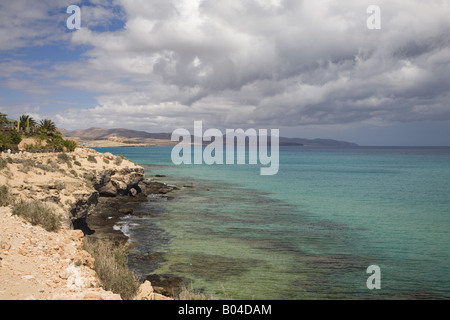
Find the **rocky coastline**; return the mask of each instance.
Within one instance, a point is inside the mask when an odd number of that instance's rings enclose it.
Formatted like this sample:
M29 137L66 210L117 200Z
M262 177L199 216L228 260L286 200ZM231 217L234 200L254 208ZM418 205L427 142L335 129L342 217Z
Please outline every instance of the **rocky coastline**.
M14 199L14 203L22 201L31 201L43 203L60 217L63 229L52 235L41 227L32 225L21 218L13 214L14 204L3 203L0 212L0 277L9 278L9 286L0 287L0 298L7 299L120 299L119 295L103 290L93 269L93 259L81 246L83 237L106 237L115 236L124 239L120 232L111 235L113 219L102 218L101 209L109 206L117 219L129 212L127 203L145 201L150 194L167 194L173 187L146 179L144 169L121 156L115 156L109 153L103 154L88 148L79 148L70 153L52 153L38 154L23 152L16 154L2 154L0 160L0 183L7 199ZM155 293L149 281L144 281L135 299L145 300L168 299L162 295ZM30 263L32 257L36 258L37 266L24 275L17 264ZM24 281L36 285L35 290L21 290ZM69 246L54 244L55 238ZM91 280L84 281L83 275ZM43 275L43 265L47 266ZM42 248L53 248L46 251ZM76 280L74 274L80 277Z

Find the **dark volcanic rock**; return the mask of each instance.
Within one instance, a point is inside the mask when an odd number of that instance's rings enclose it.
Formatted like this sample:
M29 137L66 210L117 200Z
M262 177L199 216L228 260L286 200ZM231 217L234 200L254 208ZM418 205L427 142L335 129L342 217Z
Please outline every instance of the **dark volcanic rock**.
M149 180L142 180L138 185L142 192L148 195L153 194L166 194L174 190L174 186L170 186L165 183L157 182Z
M93 187L97 190L102 197L108 197L127 196L129 195L136 196L143 191L140 185L144 178L144 170L141 168L125 168L120 170L114 170L112 169L103 171L96 175L90 173L85 175L84 178L92 183Z
M98 203L99 197L99 193L95 192L89 195L81 195L76 197L76 201L73 205L70 211L71 215L72 220L81 219L86 219L90 213L91 209L92 211Z

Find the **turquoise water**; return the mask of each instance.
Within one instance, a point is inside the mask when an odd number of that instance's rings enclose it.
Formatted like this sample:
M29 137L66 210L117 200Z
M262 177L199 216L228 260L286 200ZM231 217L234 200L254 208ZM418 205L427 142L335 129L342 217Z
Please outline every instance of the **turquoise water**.
M152 259L130 259L130 267L140 275L153 274L177 276L187 280L191 289L201 290L217 298L238 299L272 299L435 298L450 298L450 148L332 148L280 147L280 170L277 176L259 176L260 166L240 165L208 165L174 166L170 158L171 147L154 148L103 148L98 151L120 154L144 166L149 177L160 174L168 176L157 180L180 185L193 183L194 187L176 191L174 201L156 199L143 206L142 210L152 214L125 218L135 254L147 254L158 258ZM369 290L365 284L369 275L365 271L371 264L381 267L381 290Z

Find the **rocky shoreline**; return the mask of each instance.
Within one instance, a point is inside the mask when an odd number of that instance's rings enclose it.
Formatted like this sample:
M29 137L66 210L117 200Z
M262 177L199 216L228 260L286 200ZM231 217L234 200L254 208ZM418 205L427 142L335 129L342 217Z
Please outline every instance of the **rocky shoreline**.
M102 217L101 209L110 206L111 212L115 212L115 218L119 219L121 215L127 214L127 203L145 201L150 194L167 194L173 187L146 179L144 169L121 156L115 156L109 153L103 154L87 148L79 148L73 153L58 153L36 154L24 152L12 155L2 154L0 160L0 186L3 186L7 197L19 201L33 201L45 204L61 218L63 229L56 234L61 235L61 241L69 243L76 242L74 255L68 257L65 251L70 249L63 246L59 247L58 252L38 250L53 245L45 243L55 238L40 227L31 225L18 216L12 215L13 204L0 209L0 240L1 244L0 259L0 272L4 277L13 276L20 266L13 265L27 258L27 252L41 259L49 258L54 265L54 273L58 275L52 289L48 284L49 280L39 274L39 266L33 271L37 274L24 275L27 277L18 279L17 283L21 284L23 279L33 280L44 278L37 291L26 297L22 296L18 286L15 291L10 287L0 288L0 297L6 299L22 299L26 298L41 299L119 299L117 295L102 290L98 281L90 280L85 283L79 279L78 286L69 285L68 277L60 276L70 269L83 275L81 267L86 267L90 276L94 280L92 257L84 259L91 263L77 260L77 256L90 256L80 245L82 238L87 236L104 237L115 236L124 239L120 233L112 234L111 224L115 219ZM165 299L167 298L154 292L150 283L146 281L142 285L136 298L146 300ZM17 232L25 239L33 239L33 234L42 234L42 240L30 241L31 248L20 250L19 245L23 247L27 240L23 240L16 244ZM54 260L56 253L64 253L64 263L58 264ZM94 288L103 294L91 294L83 295L83 291ZM14 234L12 225L24 226ZM28 229L31 235L25 234Z

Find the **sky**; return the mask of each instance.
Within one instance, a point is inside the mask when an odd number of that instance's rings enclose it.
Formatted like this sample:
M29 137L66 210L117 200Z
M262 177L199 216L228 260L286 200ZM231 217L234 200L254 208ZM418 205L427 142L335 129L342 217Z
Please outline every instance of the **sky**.
M172 132L179 127L192 130L194 121L203 121L203 128L234 129L280 129L280 136L308 138L327 138L354 142L361 145L450 146L450 0L179 0L101 0L87 1L43 0L0 0L0 111L12 119L27 114L38 120L49 118L63 129L110 128L124 128L154 132ZM66 13L70 4L80 7L80 29L69 29L66 23L74 12ZM380 10L380 19L366 9L375 4ZM368 21L370 26L379 22L379 29L368 28Z

